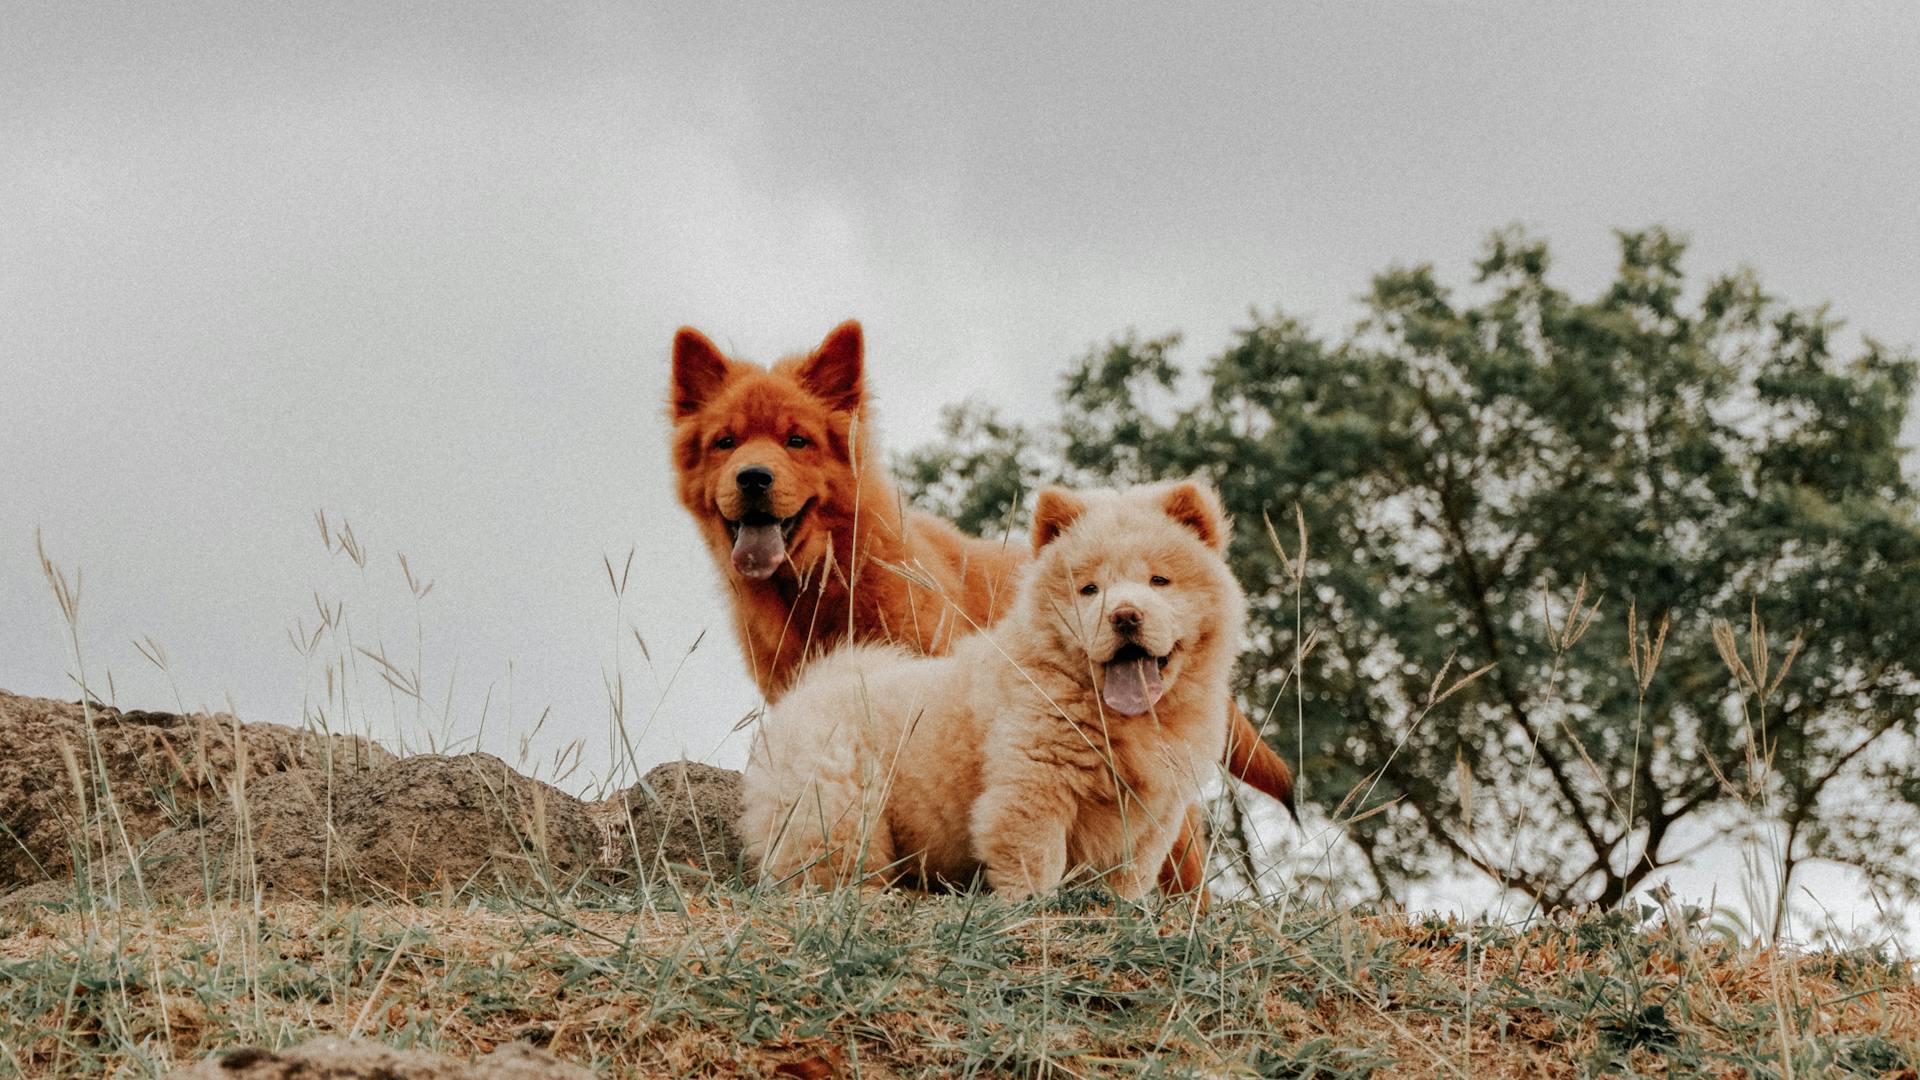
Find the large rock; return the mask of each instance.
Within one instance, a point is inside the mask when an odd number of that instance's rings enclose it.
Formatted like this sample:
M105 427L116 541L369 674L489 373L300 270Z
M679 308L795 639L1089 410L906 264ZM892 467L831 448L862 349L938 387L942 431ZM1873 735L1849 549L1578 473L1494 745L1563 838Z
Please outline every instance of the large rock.
M232 716L126 711L0 693L0 847L0 894L33 882L70 878L77 850L88 860L121 858L129 842L137 849L164 830L194 827L228 810L235 779L243 776L251 788L271 777L297 772L344 779L396 760L391 753L360 737L321 734L269 723L235 725Z
M457 757L418 756L365 775L337 804L337 830L356 858L354 872L364 880L408 891L434 886L507 881L521 885L580 876L594 867L598 837L581 801L558 789L518 774L495 756L474 753Z
M521 775L492 755L416 756L328 784L315 773L288 773L253 785L243 815L229 808L199 828L178 830L157 842L144 864L145 886L154 896L176 899L260 893L282 897L350 899L416 895L429 890L564 885L594 870L600 838L581 801L557 789Z
M594 806L598 819L613 823L603 861L628 866L638 863L642 870L676 872L688 867L712 879L731 879L739 873L744 849L737 829L741 811L742 773L684 760L658 765L622 794Z
M325 1036L287 1050L242 1049L167 1073L168 1080L593 1080L594 1073L543 1051L518 1043L508 1044L471 1062L418 1050L400 1050L370 1042Z

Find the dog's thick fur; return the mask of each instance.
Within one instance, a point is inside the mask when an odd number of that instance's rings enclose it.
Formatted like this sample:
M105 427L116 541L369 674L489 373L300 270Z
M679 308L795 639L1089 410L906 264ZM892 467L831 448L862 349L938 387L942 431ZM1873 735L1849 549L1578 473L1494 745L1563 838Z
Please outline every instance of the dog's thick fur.
M913 656L893 647L850 646L809 667L764 720L749 760L743 796L742 836L766 879L832 884L907 878L927 883L967 881L980 871L993 889L1016 896L1052 888L1076 867L1102 875L1120 896L1139 897L1154 883L1226 742L1230 674L1245 616L1245 598L1223 560L1226 522L1212 489L1189 481L1085 496L1050 488L1039 497L1033 534L1037 558L1022 574L1008 614L984 633L961 639L945 657Z
M863 339L859 323L849 321L834 329L813 352L765 368L727 357L697 330L682 327L673 343L670 409L679 498L691 514L720 567L730 591L736 630L751 671L769 702L778 702L805 661L847 642L892 643L921 654L943 655L957 638L994 623L1005 611L1014 575L1032 558L1025 544L968 537L942 519L905 508L875 446L864 383ZM1233 774L1291 807L1292 774L1235 707L1231 710L1228 764ZM1204 877L1197 807L1165 871L1169 886L1197 890ZM742 544L745 522L775 523L785 548L771 561L765 545ZM767 484L748 490L739 480L749 469L765 470Z
M896 642L933 655L945 652L953 640L999 617L1012 574L1028 560L1023 546L972 539L938 517L905 510L874 446L864 389L862 334L856 322L837 327L811 355L782 361L770 370L726 358L699 332L684 327L675 338L673 362L673 442L680 499L694 517L725 576L732 595L736 627L754 677L769 700L777 700L805 661L845 641ZM784 558L766 577L749 576L734 560L738 523L759 513L788 523ZM772 474L764 493L743 491L738 476L756 467Z

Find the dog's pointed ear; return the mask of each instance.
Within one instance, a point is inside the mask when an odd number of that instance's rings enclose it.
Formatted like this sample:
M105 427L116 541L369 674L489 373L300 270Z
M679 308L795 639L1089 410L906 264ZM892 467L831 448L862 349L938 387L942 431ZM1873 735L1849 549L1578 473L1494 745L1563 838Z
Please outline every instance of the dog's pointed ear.
M864 401L863 332L858 320L848 320L831 330L820 345L800 365L797 374L803 386L834 411L857 412Z
M1173 486L1162 496L1162 508L1170 519L1193 532L1208 546L1221 551L1226 550L1228 535L1228 521L1218 495L1210 485L1188 479Z
M683 326L675 334L672 351L672 396L673 416L676 421L699 412L729 378L731 363L706 336L689 326Z
M1033 548L1037 552L1056 539L1086 511L1087 505L1080 497L1065 489L1050 487L1040 491L1037 497L1033 520L1032 536Z

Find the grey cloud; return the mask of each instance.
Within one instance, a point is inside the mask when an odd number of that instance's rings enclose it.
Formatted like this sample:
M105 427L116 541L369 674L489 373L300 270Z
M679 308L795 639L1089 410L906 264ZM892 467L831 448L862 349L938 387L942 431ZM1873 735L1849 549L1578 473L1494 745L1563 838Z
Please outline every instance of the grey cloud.
M626 654L645 761L681 753L737 761L743 745L727 728L754 702L725 624L723 588L671 495L660 410L667 337L685 321L762 360L805 346L849 314L867 321L886 438L900 448L928 435L940 406L974 395L1030 420L1046 416L1059 366L1112 331L1187 329L1191 361L1222 342L1250 305L1284 305L1335 332L1370 275L1392 261L1436 260L1457 281L1485 230L1518 219L1552 238L1570 288L1593 288L1611 269L1611 227L1662 221L1692 233L1697 272L1753 263L1783 296L1832 304L1858 327L1895 342L1916 342L1920 72L1911 62L1913 7L1402 4L998 5L910 13L904 6L627 5L15 6L0 56L0 603L0 686L70 697L63 643L30 550L36 525L63 562L85 566L88 669L137 705L169 702L172 691L129 645L148 633L168 644L189 703L234 700L255 717L294 718L316 686L284 636L322 598L349 598L360 634L411 654L416 626L392 553L404 549L439 585L419 607L431 688L469 731L493 686L489 738L511 748L502 712L511 661L515 727L552 705L547 742L578 736L606 767L604 679L622 637L599 558L639 545L638 582L618 616L647 635L656 670ZM365 574L320 551L309 514L319 506L352 520L375 553ZM396 711L368 681L376 717ZM681 655L706 637L661 698Z

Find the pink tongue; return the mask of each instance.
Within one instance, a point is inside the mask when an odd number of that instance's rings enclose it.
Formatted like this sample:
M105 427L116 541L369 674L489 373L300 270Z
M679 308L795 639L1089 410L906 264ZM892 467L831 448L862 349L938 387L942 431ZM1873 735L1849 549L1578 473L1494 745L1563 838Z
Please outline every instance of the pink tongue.
M779 525L775 523L760 525L741 525L732 550L733 563L740 574L750 579L762 580L771 576L786 559L785 540Z
M1105 676L1102 692L1102 697L1106 705L1122 715L1133 716L1145 713L1158 701L1164 691L1160 668L1156 660L1148 658L1110 662L1104 666Z

